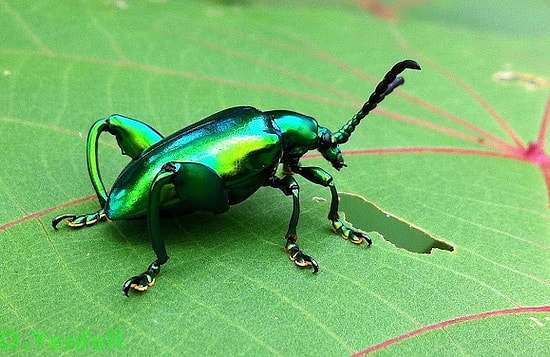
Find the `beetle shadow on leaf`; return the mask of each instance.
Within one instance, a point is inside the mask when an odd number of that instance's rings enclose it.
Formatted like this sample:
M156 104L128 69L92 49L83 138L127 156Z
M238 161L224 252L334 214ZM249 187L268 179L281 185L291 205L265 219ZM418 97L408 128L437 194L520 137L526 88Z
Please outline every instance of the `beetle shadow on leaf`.
M224 256L240 256L244 259L256 256L259 250L264 254L279 254L284 258L281 253L284 243L283 237L288 220L288 211L277 204L266 206L265 202L271 198L270 190L259 190L253 198L232 207L229 211L219 214L215 214L208 212L197 212L189 214L180 214L172 212L163 212L161 216L161 232L169 255L172 259L166 264L170 265L175 261L188 262L199 259L215 259ZM144 251L154 258L146 218L108 222L132 245ZM291 206L291 202L282 202L282 206ZM277 191L272 194L280 196ZM265 253L267 244L269 251Z

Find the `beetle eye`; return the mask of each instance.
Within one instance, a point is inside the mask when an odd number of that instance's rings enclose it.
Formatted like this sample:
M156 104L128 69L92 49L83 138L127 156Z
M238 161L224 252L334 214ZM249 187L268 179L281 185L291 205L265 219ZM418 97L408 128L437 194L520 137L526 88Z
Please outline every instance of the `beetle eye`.
M324 132L323 132L319 139L320 139L319 146L321 148L329 148L332 144L332 136L330 132L326 131Z

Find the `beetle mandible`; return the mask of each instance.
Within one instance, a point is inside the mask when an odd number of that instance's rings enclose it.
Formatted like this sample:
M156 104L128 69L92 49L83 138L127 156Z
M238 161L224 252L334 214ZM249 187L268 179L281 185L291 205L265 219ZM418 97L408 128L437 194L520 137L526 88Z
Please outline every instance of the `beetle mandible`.
M339 144L345 143L362 119L398 86L404 83L404 79L397 76L407 68L420 70L420 66L414 60L405 60L394 65L361 108L341 129L332 133L311 117L285 110L260 111L252 107L240 106L223 110L165 137L145 123L117 114L94 122L89 132L87 142L87 159L88 171L101 208L96 212L88 214L66 214L55 217L51 222L54 230L63 219L71 227L89 226L107 218L111 220L130 219L146 216L150 238L156 258L143 273L130 278L123 284L123 293L127 296L130 289L144 291L154 284L161 267L169 259L160 230L160 211L170 210L185 214L200 211L221 213L246 199L262 186L275 187L294 200L284 248L293 262L300 267L311 266L315 274L318 270L318 263L298 247L296 230L299 217L299 187L292 173L297 174L312 182L329 188L331 196L328 218L334 231L354 243L372 243L371 239L359 231L347 226L338 215L339 197L331 175L320 167L301 166L300 158L309 151L315 149L338 170L345 166ZM123 153L132 159L116 179L110 192L106 190L100 174L98 159L98 138L103 131L114 135ZM279 165L283 166L282 176L276 175Z

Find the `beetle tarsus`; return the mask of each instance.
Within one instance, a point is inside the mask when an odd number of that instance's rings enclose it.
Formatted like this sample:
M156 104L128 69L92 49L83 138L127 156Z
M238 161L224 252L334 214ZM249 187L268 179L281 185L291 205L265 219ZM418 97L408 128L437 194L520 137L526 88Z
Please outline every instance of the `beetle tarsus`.
M293 237L287 238L287 242L285 246L285 250L290 256L290 260L292 260L297 266L301 267L305 267L312 266L314 274L318 272L319 268L318 263L310 256L302 252L296 243L296 239Z
M339 219L335 220L331 220L332 230L336 233L341 235L345 239L355 244L360 244L367 241L367 246L372 245L372 241L367 235L363 233L358 230L348 227L342 220Z
M53 219L52 220L52 227L56 230L58 230L57 226L61 221L66 220L72 221L73 220L79 216L75 214L64 214L58 216Z
M132 289L138 292L145 292L150 287L155 284L155 278L160 272L160 265L156 259L154 262L149 265L146 271L139 275L129 278L123 285L122 293L128 298L128 294L131 288Z
M75 215L77 214L66 214L60 215L52 219L52 227L56 230L58 229L57 226L61 221L65 220L67 225L72 228L79 228L85 226L89 226L93 225L98 222L107 219L103 209L100 209L99 211L89 214Z

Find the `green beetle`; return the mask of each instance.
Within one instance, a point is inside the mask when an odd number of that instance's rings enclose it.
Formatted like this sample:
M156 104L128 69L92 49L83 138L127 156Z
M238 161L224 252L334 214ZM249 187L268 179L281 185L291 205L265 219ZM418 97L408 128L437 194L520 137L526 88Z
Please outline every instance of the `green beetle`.
M185 214L200 211L221 213L246 199L262 186L269 186L280 189L286 196L292 196L293 208L286 238L285 250L297 266L312 266L314 273L318 271L318 263L298 247L296 230L299 217L299 187L292 174L297 173L312 182L330 188L331 200L328 217L334 230L354 243L373 242L359 231L346 226L338 214L338 195L331 174L319 167L305 167L300 165L301 156L315 148L338 170L345 166L339 145L346 142L360 121L395 88L405 81L397 75L406 69L421 69L415 61L405 60L393 66L360 110L341 129L334 133L319 125L314 118L286 110L260 111L252 107L240 106L220 111L165 138L153 128L142 122L119 115L98 120L89 131L87 145L87 161L89 174L101 207L97 212L82 215L66 214L55 217L51 222L54 229L64 219L70 227L88 226L107 218L111 220L130 219L146 216L153 249L157 258L144 272L127 280L123 286L123 293L127 296L130 289L143 292L155 283L155 277L169 258L160 231L160 213L166 209ZM108 193L100 175L97 144L100 134L105 131L115 136L122 153L133 159L123 170ZM282 178L276 174L279 165L283 165Z

